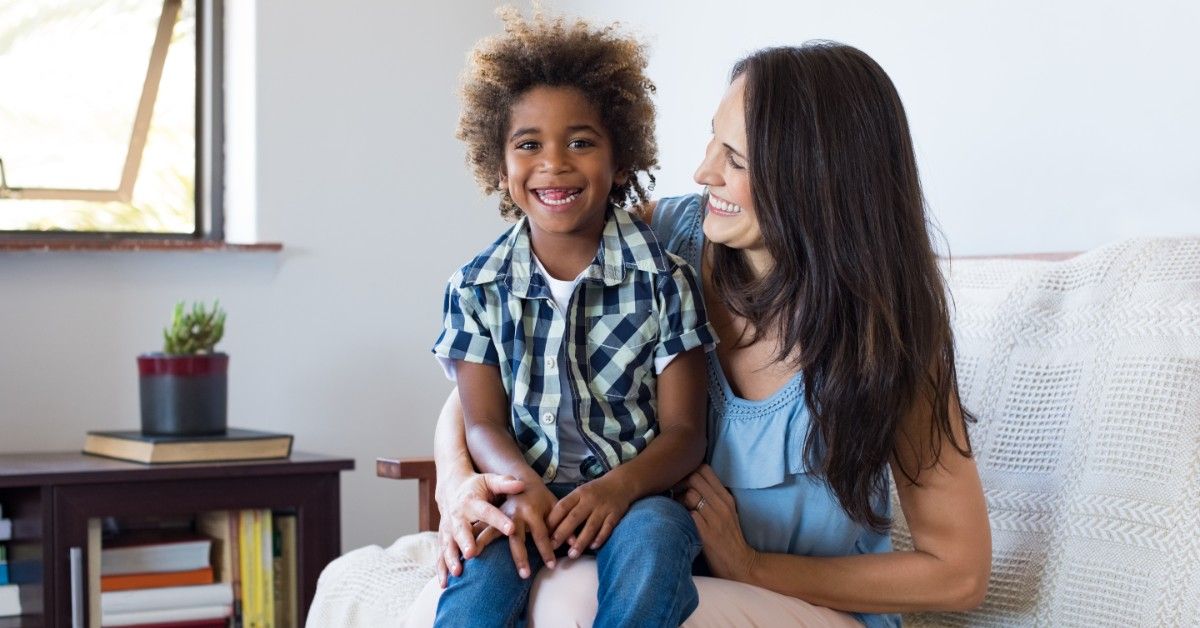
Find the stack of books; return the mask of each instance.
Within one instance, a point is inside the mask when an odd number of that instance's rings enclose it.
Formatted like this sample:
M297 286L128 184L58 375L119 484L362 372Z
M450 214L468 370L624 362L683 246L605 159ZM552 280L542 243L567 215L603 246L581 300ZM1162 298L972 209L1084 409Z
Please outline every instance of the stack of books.
M18 584L11 583L8 559L7 542L12 539L12 520L3 517L3 505L0 503L0 617L16 616L22 614Z
M233 588L230 582L216 581L210 557L214 542L210 537L176 531L143 530L119 535L103 543L100 562L100 611L102 626L224 626L233 613Z
M236 511L213 511L171 518L119 519L94 519L89 524L88 552L98 563L88 586L89 611L101 625L140 628L291 628L299 625L297 557L297 516L290 512L273 512L265 508ZM11 539L11 524L0 518L0 581L0 617L42 612L37 600L40 592L10 583L12 554L3 542ZM24 582L33 582L34 573L26 573Z

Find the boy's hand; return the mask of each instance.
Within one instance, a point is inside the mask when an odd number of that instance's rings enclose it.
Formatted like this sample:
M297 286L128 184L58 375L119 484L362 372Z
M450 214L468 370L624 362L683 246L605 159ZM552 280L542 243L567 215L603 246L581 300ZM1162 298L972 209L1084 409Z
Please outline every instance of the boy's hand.
M525 492L510 496L501 506L501 511L513 521L513 533L508 536L512 558L521 578L526 579L531 576L525 541L526 533L531 536L544 563L552 569L555 565L554 546L550 540L546 523L547 517L558 501L552 492L539 482L526 484Z
M614 472L581 485L558 502L550 513L547 524L553 531L553 543L555 548L568 540L571 546L568 555L572 558L577 558L589 547L594 550L602 546L620 520L628 510L632 501L632 492L621 483ZM581 525L583 530L576 534Z

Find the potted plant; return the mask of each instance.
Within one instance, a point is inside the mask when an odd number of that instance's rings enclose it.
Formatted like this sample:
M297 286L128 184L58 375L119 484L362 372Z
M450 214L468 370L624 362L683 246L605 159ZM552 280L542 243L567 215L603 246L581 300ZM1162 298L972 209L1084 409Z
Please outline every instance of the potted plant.
M182 301L175 306L170 326L164 329L164 347L162 353L151 353L138 356L142 434L160 436L195 436L224 434L227 427L227 375L229 356L213 349L223 335L225 315L217 301L209 311L202 303L195 303L189 312Z

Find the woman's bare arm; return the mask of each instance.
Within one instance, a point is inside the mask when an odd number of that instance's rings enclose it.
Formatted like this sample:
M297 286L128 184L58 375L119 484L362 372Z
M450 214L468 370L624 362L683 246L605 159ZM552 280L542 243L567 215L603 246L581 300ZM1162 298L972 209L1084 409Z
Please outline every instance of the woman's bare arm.
M704 546L719 576L746 582L818 605L845 611L872 613L971 609L982 603L990 571L991 539L985 503L974 461L958 453L948 439L943 439L939 464L923 470L919 477L920 486L912 485L893 464L900 502L913 538L914 550L910 551L825 558L754 552L742 541L732 498L713 476L706 482L701 472L689 479L691 507L703 495L708 503L698 519L702 534L710 527ZM921 442L905 436L929 436L928 407L923 417L916 413L903 427L900 442ZM930 453L901 448L902 463L911 470L916 456ZM959 421L953 429L960 444L965 436Z
M447 491L453 492L463 479L475 473L475 469L469 455L466 443L462 408L457 387L449 394L442 408L435 428L434 441L434 455L437 477L435 495L440 509L445 510L444 497Z
M514 523L492 503L500 496L521 493L525 485L514 477L491 474L481 474L476 472L467 448L462 407L457 387L449 395L438 418L434 439L434 455L437 474L435 497L440 511L439 540L442 546L441 559L437 565L439 577L444 587L448 573L461 574L460 556L468 558L475 556L481 548L475 537L473 525L477 521L485 523L506 534L511 534Z

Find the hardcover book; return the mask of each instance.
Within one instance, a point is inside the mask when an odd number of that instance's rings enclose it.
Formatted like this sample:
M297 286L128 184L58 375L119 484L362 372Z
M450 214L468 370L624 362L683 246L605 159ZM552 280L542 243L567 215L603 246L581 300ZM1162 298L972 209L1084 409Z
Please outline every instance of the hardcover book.
M106 540L101 551L101 576L193 571L209 567L209 563L212 540L205 537L155 534L151 535L132 535Z
M131 624L126 624L126 628L228 628L230 621L226 618L219 618L215 619L174 621Z
M211 584L215 582L212 566L206 566L195 570L171 572L136 573L117 575L103 575L100 579L101 591L108 592L182 586Z
M0 617L6 617L20 615L22 611L18 587L16 584L8 584L4 585L0 585Z
M231 461L283 458L290 457L293 435L231 428L225 434L210 436L159 436L145 435L136 430L122 431L89 431L82 451L89 454L148 464Z
M228 606L232 604L233 595L230 583L215 583L211 584L106 592L101 594L101 607L103 615L144 611L169 610L204 607ZM195 617L192 619L207 619L207 617Z
M106 613L101 616L101 625L106 627L125 626L140 626L198 620L224 619L231 616L232 610L228 605L211 606L142 611L135 611L119 613Z

